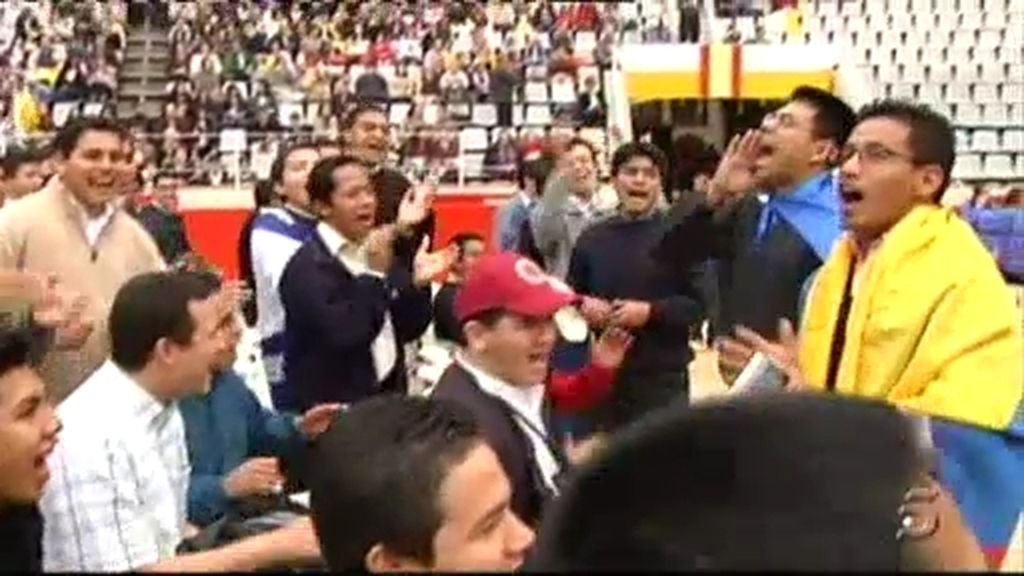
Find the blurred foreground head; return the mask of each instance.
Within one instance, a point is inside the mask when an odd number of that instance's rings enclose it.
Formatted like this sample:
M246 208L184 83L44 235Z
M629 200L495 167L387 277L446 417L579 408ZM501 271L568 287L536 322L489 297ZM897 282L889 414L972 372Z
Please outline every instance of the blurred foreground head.
M585 467L546 519L539 533L536 568L547 571L621 570L921 570L945 568L985 568L976 542L965 528L950 497L928 478L926 457L907 418L888 406L826 396L787 393L759 395L700 405L684 411L665 410L622 434L600 458Z

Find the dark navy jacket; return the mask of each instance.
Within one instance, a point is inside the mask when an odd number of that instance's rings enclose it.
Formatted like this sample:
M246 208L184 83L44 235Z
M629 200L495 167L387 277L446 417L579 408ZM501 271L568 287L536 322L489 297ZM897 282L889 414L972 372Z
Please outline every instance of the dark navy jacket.
M411 273L398 262L385 279L364 275L354 276L328 249L318 234L313 234L290 260L281 279L279 289L287 320L285 336L285 378L294 405L276 408L301 413L320 403L353 403L383 391L404 392L407 383L403 351L404 345L420 337L430 323L432 313L430 289L413 287ZM390 312L396 336L397 361L393 370L382 382L378 382L370 346L384 324L385 312Z

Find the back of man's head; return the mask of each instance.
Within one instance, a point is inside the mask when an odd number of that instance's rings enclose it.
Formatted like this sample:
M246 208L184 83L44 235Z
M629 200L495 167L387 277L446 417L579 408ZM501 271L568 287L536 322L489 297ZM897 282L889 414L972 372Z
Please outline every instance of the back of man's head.
M554 571L629 569L642 571L729 570L894 570L900 567L900 549L896 538L898 510L915 473L918 453L909 425L900 413L884 405L814 395L783 394L750 397L695 406L687 410L665 410L627 432L581 472L548 516L540 532L537 568Z
M369 553L377 544L386 547L391 554L416 560L427 566L433 563L435 535L443 522L439 501L442 484L450 469L463 461L482 441L471 415L452 405L440 401L414 397L381 396L360 403L343 413L317 441L314 456L317 463L310 482L313 519L324 558L331 570L363 570Z

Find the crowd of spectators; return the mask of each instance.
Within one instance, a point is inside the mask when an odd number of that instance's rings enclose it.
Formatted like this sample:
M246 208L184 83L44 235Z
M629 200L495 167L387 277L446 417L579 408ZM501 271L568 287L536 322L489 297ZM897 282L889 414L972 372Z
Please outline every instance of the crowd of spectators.
M1 6L4 36L0 41L0 130L5 136L37 134L52 129L55 123L54 105L69 102L89 102L101 104L112 100L118 89L118 70L123 61L126 44L126 1L101 2L93 0L82 2L58 0L45 2L10 2Z
M624 42L673 40L667 1L618 4L531 2L421 2L400 7L381 1L269 5L249 0L241 2L172 2L148 11L151 29L166 32L169 43L166 94L160 114L154 117L138 112L129 122L152 173L171 173L193 183L218 184L237 175L244 180L265 177L276 151L300 139L341 139L341 120L356 102L372 101L386 108L395 132L393 158L410 170L437 171L445 180L455 180L460 172L469 179L506 178L511 172L512 151L533 147L552 132L589 138L604 152L614 144L603 140L608 111L603 73L610 65L613 44ZM3 8L13 23L4 65L18 74L4 74L0 113L5 131L16 140L38 137L62 125L69 115L51 104L62 102L110 102L117 91L118 73L127 43L127 2L51 2ZM92 109L91 114L114 114L116 105Z
M223 130L244 129L251 149L241 164L245 175L264 176L274 152L284 141L311 136L336 139L342 135L341 120L356 102L371 101L390 108L390 122L399 129L394 154L404 161L421 166L440 164L454 179L462 129L471 125L485 129L480 155L487 157L490 174L506 175L512 148L542 134L546 123L567 127L603 127L606 117L601 70L610 64L611 49L620 28L615 5L534 3L422 2L396 10L386 2L346 2L261 9L257 2L171 4L169 12L170 61L167 104L160 118L146 123L142 132L157 135L155 162L162 171L212 163L224 158L216 134ZM513 108L537 101L549 104L547 115L535 124ZM550 95L530 93L530 81L550 84Z

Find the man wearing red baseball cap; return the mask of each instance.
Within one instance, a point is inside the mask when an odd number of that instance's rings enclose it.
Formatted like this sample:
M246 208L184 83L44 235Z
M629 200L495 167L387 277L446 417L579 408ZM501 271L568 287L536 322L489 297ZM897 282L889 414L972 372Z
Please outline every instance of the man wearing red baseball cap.
M465 344L441 378L433 392L434 397L449 399L465 406L474 414L484 436L495 450L512 484L512 510L528 524L535 525L545 500L558 494L558 476L568 468L568 461L561 447L551 434L549 425L551 392L546 386L557 329L565 339L580 341L587 337L586 323L573 306L579 298L564 282L547 275L531 259L512 253L500 253L483 256L456 296L454 309L462 328ZM604 348L601 361L595 361L578 376L591 397L606 392L611 385L613 373L630 342L628 334L620 331L603 335L595 349Z

